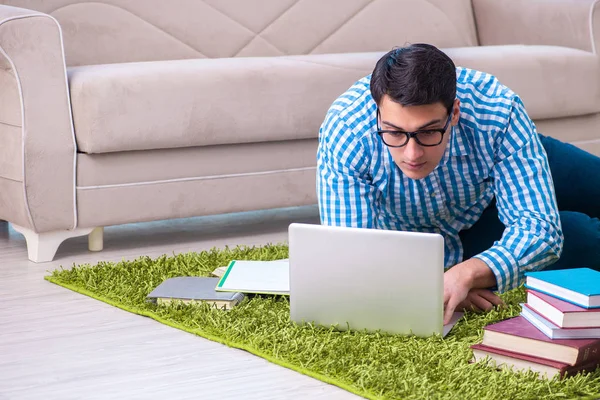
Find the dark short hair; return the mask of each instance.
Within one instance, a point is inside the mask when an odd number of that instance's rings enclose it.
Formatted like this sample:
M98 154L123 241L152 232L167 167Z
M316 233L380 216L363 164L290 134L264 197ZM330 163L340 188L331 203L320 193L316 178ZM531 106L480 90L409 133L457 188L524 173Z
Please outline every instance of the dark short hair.
M456 68L454 62L444 53L433 45L425 44L413 44L408 46L394 49L385 54L377 63L372 74L370 88L373 99L379 105L383 96L387 95L394 101L404 106L426 105L440 102L450 111L456 95Z

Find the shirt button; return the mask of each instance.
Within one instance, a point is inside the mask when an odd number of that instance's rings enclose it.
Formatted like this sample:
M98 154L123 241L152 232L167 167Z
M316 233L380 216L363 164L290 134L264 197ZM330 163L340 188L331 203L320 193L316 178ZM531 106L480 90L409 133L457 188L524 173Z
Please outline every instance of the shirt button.
M431 197L435 197L436 193L435 192L431 192L430 195Z

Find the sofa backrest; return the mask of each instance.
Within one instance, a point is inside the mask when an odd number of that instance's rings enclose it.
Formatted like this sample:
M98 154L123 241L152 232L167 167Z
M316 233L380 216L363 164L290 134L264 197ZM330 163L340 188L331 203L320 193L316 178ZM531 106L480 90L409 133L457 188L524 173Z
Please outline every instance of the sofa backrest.
M218 58L238 56L266 56L353 52L385 51L410 42L427 42L445 48L477 45L475 25L470 0L102 0L102 2L81 0L0 0L1 4L37 10L54 16L62 26L67 60L69 66L111 63L196 58Z

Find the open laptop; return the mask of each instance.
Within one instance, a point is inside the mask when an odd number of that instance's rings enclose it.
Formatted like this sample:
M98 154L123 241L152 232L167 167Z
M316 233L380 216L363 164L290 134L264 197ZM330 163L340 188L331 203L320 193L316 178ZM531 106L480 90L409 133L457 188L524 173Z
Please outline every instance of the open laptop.
M290 300L290 319L297 323L313 323L324 326L336 325L340 329L380 331L397 334L412 334L423 337L438 333L443 335L443 299L444 241L442 235L434 234L359 228L336 227L294 223L289 226Z

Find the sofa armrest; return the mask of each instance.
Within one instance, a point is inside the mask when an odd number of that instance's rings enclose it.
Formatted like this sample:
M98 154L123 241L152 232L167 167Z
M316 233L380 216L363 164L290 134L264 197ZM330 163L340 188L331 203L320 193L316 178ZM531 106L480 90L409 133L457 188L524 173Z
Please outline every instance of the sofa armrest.
M480 46L514 44L562 46L579 49L595 53L600 51L600 6L597 0L534 0L530 1L508 0L472 0Z
M71 229L76 226L74 168L76 149L72 124L61 31L58 22L51 16L29 10L0 5L0 149L0 218L25 227L39 233L57 230Z

